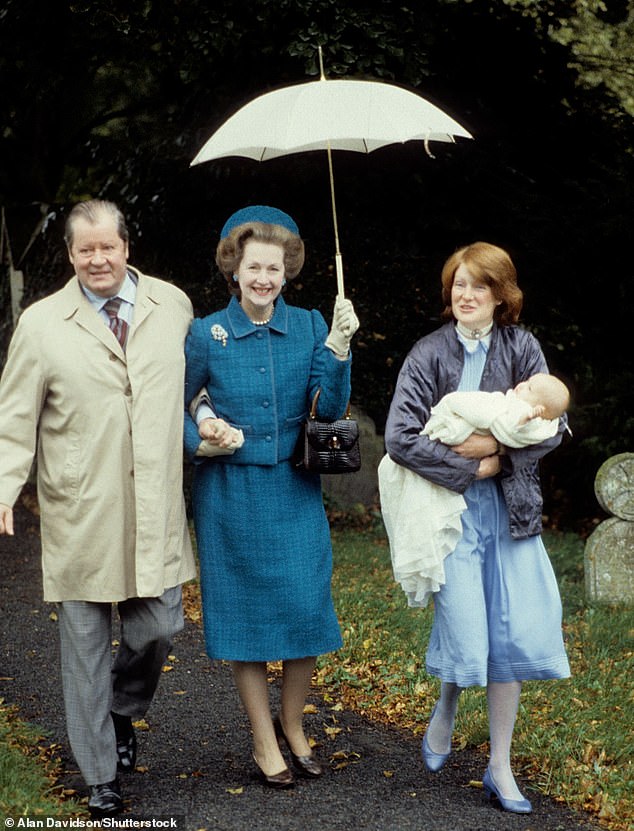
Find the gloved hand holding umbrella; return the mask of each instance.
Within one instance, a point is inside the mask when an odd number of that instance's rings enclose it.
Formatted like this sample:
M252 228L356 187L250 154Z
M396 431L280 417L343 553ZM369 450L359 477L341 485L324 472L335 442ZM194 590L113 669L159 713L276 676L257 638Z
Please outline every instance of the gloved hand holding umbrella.
M359 328L359 321L356 315L351 301L339 294L336 298L331 329L325 344L329 348L341 359L347 358L352 337Z

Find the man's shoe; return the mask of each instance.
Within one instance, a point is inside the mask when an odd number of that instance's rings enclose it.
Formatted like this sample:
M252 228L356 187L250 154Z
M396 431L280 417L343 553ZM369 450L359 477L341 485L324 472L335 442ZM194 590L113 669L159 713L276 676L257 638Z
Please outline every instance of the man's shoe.
M116 747L118 759L118 763L117 767L118 771L124 773L134 771L136 765L137 749L137 745L136 738L131 718L112 712L111 714L114 725L116 738Z
M96 818L118 814L123 810L123 802L120 791L118 780L116 779L110 782L101 784L91 785L89 789L89 795L88 808L92 817Z

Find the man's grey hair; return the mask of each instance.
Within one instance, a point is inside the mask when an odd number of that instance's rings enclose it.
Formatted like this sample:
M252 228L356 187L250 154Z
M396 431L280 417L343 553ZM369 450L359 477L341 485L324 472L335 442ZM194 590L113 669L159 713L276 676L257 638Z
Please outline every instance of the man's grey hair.
M64 239L68 248L72 247L73 239L73 227L76 220L82 218L93 226L105 215L110 216L115 220L120 238L125 242L129 242L129 234L124 215L116 204L110 201L93 199L78 203L73 207L68 216L65 225Z

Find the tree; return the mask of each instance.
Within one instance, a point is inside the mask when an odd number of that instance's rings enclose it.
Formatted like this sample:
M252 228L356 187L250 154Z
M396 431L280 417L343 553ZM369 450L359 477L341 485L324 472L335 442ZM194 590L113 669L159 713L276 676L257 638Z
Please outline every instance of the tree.
M146 0L135 5L119 0L6 0L0 15L1 136L0 203L4 205L14 255L26 272L26 302L47 291L69 271L60 230L69 204L88 195L116 199L131 222L134 262L185 287L200 313L225 301L223 283L211 278L214 240L228 213L244 204L265 201L285 207L297 218L309 245L305 280L293 284L290 300L330 313L334 293L332 230L325 157L308 153L262 164L233 159L189 169L190 160L214 129L241 104L269 88L316 77L318 44L323 46L328 76L378 77L414 88L452 114L474 134L475 141L435 148L432 160L416 144L387 148L370 155L336 154L335 165L341 238L350 292L363 323L354 358L354 394L382 428L397 371L410 344L438 324L440 266L455 246L480 238L508 247L517 263L526 298L524 322L539 334L551 365L574 386L574 442L552 460L555 487L575 495L572 510L587 514L594 510L591 479L604 455L631 447L634 425L630 421L632 380L629 354L620 350L619 333L629 328L632 293L631 265L622 250L634 220L631 194L633 133L627 92L631 74L631 11L626 3L589 0L427 0L422 4L381 0L363 4L331 0L255 0L246 7L234 0Z
M615 104L606 106L606 116L621 118L634 116L634 7L626 0L576 0L563 4L555 0L503 0L507 5L517 8L536 23L540 32L546 32L548 37L565 47L569 53L568 66L576 72L580 86L587 89L603 87Z

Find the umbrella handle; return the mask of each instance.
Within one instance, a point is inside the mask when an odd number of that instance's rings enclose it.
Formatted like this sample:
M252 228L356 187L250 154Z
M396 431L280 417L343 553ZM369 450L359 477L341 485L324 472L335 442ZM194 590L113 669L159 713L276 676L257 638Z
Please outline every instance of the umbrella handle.
M344 284L343 267L342 256L340 253L336 253L335 256L336 269L337 281L338 297L344 299Z

